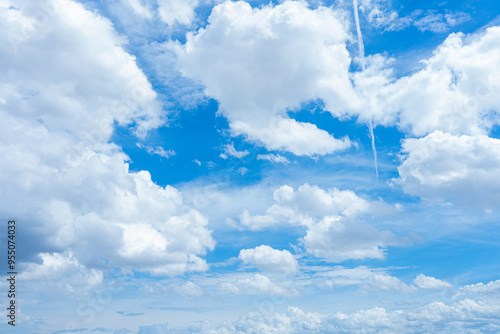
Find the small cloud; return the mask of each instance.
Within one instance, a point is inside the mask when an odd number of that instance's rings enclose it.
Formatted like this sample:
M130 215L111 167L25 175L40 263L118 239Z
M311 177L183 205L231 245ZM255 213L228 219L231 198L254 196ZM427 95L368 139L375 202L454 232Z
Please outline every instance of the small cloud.
M194 159L193 162L199 166L203 165L202 164L198 159Z
M224 153L220 155L221 158L226 159L230 156L237 157L235 158L241 159L250 154L249 151L245 150L246 151L237 151L232 143L230 144L225 145L224 149Z
M245 175L249 170L248 168L242 167L238 169L237 172L241 174L241 175Z
M452 286L450 283L437 279L433 277L426 276L422 274L419 274L415 279L413 282L416 286L422 289L444 289L449 288Z
M139 148L144 149L151 155L157 155L161 157L167 158L167 159L176 154L174 150L166 150L162 147L160 146L156 146L144 145L140 143L136 143Z
M116 313L120 314L124 316L130 317L143 315L147 313L136 313L124 311L117 311Z
M286 158L278 154L266 154L264 155L259 155L257 156L257 160L265 160L269 161L273 163L282 163L286 164L291 162Z
M286 250L277 250L267 245L262 245L252 249L242 249L239 254L239 258L245 264L251 265L261 269L272 271L286 272L293 273L297 271L298 267L298 262L290 252Z
M198 297L205 295L203 291L200 287L194 283L190 281L189 281L184 284L180 285L176 285L172 286L173 291L177 294L187 298Z

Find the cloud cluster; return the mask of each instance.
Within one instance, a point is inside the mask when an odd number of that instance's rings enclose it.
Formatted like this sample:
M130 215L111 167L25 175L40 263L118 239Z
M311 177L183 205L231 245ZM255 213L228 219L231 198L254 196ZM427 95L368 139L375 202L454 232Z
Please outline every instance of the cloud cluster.
M24 278L38 281L64 277L71 271L81 273L81 283L98 282L107 261L126 270L133 269L168 275L207 269L207 264L201 257L215 245L205 217L183 204L181 193L171 186L161 187L153 183L148 172L129 173L126 155L115 145L109 143L115 123L132 127L139 137L145 136L147 131L162 124L163 112L154 91L132 56L123 50L124 38L116 33L110 21L69 0L53 0L44 2L29 1L7 2L0 9L0 53L3 61L0 65L0 155L0 181L5 190L0 197L0 217L17 217L25 237L27 266ZM152 153L166 155L164 151L152 149Z
M451 304L446 304L440 301L433 302L421 307L390 310L381 307L359 310L349 314L341 312L329 314L306 312L297 307L290 306L284 313L252 313L237 320L229 321L222 324L204 323L190 328L192 333L271 333L393 333L397 332L414 333L430 332L451 333L463 332L486 333L496 333L500 327L500 322L497 315L500 310L498 291L498 281L479 286L487 293L480 294L474 293L468 298L462 298L457 294Z
M422 31L430 31L436 33L442 33L471 19L470 15L466 13L458 11L451 11L439 12L436 10L416 10L405 16L400 16L396 10L389 8L390 2L386 0L360 0L360 10L369 24L374 27L388 31L399 31L409 27L413 26Z
M350 190L344 190L332 189L326 190L305 183L295 191L292 187L285 185L276 190L273 195L275 203L267 209L265 215L252 215L245 209L240 216L240 224L248 229L256 231L271 227L280 224L288 224L303 226L307 229L307 234L299 241L304 245L307 252L317 257L325 258L334 261L341 261L349 259L384 258L384 248L390 245L399 246L407 244L408 240L398 237L388 230L380 230L363 221L361 217L365 214L381 215L393 211L393 208L381 201L374 202L363 199Z

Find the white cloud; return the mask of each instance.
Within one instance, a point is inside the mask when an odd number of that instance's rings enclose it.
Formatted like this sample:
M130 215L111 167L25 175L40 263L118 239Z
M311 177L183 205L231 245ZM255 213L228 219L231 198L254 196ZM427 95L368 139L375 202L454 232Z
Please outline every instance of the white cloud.
M214 7L210 16L208 26L188 36L186 46L176 48L184 75L197 79L206 87L205 93L220 102L220 111L229 121L233 135L244 135L248 140L273 150L284 150L299 155L325 154L348 148L351 144L347 139L339 140L312 124L299 122L288 118L285 114L287 110L299 107L301 102L322 97L338 113L355 103L356 99L348 74L350 58L345 46L348 37L341 15L327 8L308 9L304 2L288 1L274 7L270 5L253 9L245 2L227 2Z
M86 10L80 5L67 0L49 1L54 8L48 15L39 4L31 1L22 2L9 9L2 10L2 51L4 59L3 67L14 69L2 76L3 108L14 108L19 111L18 115L33 121L39 118L50 130L66 130L81 140L102 141L110 135L113 119L123 125L137 122L139 134L143 135L147 130L158 126L162 123L160 106L156 100L156 96L145 76L136 66L134 57L126 53L121 47L126 41L116 33L108 20ZM64 37L71 37L80 43L73 43ZM45 20L37 21L36 15L44 16ZM74 56L70 57L59 50L65 50ZM20 99L24 102L14 104L15 100ZM50 70L51 76L44 75ZM29 23L29 28L22 28Z
M422 274L419 274L415 279L413 282L416 286L422 289L442 289L451 288L452 285L450 283L437 279L433 277L426 276Z
M275 217L268 215L251 215L247 209L244 209L242 213L239 216L240 224L253 231L261 230L268 227L275 225L278 221Z
M366 103L370 103L370 112L361 111L361 116L366 118L373 117L378 124L398 124L400 128L416 136L423 136L438 130L456 135L467 134L486 134L494 125L499 123L500 94L498 94L500 85L500 60L496 56L500 50L500 46L493 42L500 37L500 27L491 27L481 34L466 37L462 34L451 34L429 59L423 61L425 67L416 73L390 83L391 71L374 70L380 78L377 85L367 86L372 89L365 92L361 85L361 93L365 95ZM368 62L372 60L376 62L374 66L379 68L385 66L378 57L372 57ZM359 73L356 78L363 77Z
M349 259L384 258L385 248L390 245L397 246L408 244L409 240L398 237L388 230L379 230L359 219L364 214L383 214L394 210L390 206L382 202L371 202L359 197L353 191L333 189L325 190L318 187L305 184L296 190L286 185L281 187L275 191L273 196L275 203L267 209L264 215L250 215L249 211L245 209L239 217L242 226L254 231L263 229L280 224L291 224L307 227L307 234L299 240L307 252L317 257L325 258L334 261L343 261Z
M172 186L161 187L153 183L148 172L131 173L128 169L127 158L116 145L109 143L115 121L124 126L134 124L138 135L144 137L149 130L162 124L162 109L150 84L135 62L135 58L124 51L122 46L126 41L114 29L109 20L87 10L80 4L66 0L48 1L53 8L49 13L42 10L38 1L23 1L0 8L0 52L2 59L0 66L0 154L5 157L0 160L0 183L10 191L0 194L0 213L1 217L14 216L30 224L25 224L26 259L41 254L43 264L27 263L27 275L37 275L48 268L67 268L69 286L73 286L69 272L73 270L82 277L81 284L90 284L86 278L104 270L106 261L125 270L131 269L169 275L208 269L207 263L201 257L215 245L204 216L183 203L181 194ZM46 20L36 20L36 15L44 13Z
M37 256L42 260L42 263L29 263L19 276L19 280L24 284L35 284L47 291L51 290L55 292L72 294L86 295L93 289L100 286L103 280L103 271L96 269L87 269L75 258L71 252L63 253L41 253Z
M195 16L194 10L199 5L199 0L157 0L158 8L158 12L161 20L169 25L172 25L176 23L188 25L194 20Z
M187 281L186 283L175 285L171 287L175 293L176 293L187 298L199 297L204 295L203 291L198 285L191 281Z
M333 267L323 266L321 267L315 267L317 271L311 281L311 284L330 289L337 289L349 286L358 286L364 292L376 290L395 290L404 293L414 293L421 289L447 289L453 287L449 283L420 273L413 282L406 283L397 277L390 274L389 270L382 268L372 268L364 266L349 268L342 266L335 266Z
M500 280L496 280L486 284L480 283L468 285L460 288L456 294L454 298L460 298L458 297L468 296L470 297L476 295L480 295L484 298L494 298L500 294Z
M135 14L145 18L150 19L153 17L153 13L150 7L148 4L144 4L139 0L121 0L132 9Z
M230 156L235 157L239 159L243 159L246 156L250 154L249 151L246 150L242 151L237 151L235 148L233 143L232 143L224 146L224 150L225 154L221 154L221 156L223 159L227 159L227 156Z
M226 282L222 283L220 289L222 293L226 293L235 295L238 294L249 294L247 295L261 294L281 296L288 297L296 296L298 293L298 291L294 289L289 289L279 286L271 281L267 276L258 273L250 277L240 278L232 282Z
M293 273L297 271L298 265L297 261L289 251L285 250L280 251L266 245L262 245L252 249L245 249L241 250L238 257L245 264L253 265L260 269L271 271L286 272Z
M470 20L470 15L466 13L462 12L451 12L444 14L428 10L424 16L414 20L413 24L421 31L431 31L436 33L440 33L448 31L452 27L459 25L469 20Z
M140 148L145 149L149 154L153 155L157 155L161 157L167 158L167 159L176 154L174 150L165 150L163 147L159 146L144 145L140 143L135 144Z
M404 292L414 292L415 288L407 285L400 280L396 277L384 274L374 274L370 276L369 285L374 288L381 290L396 290Z
M325 258L329 260L337 262L352 259L363 259L372 258L383 259L385 256L385 247L390 246L400 246L406 243L388 230L381 231L365 223L354 220L346 220L339 217L326 216L321 220L308 228L307 233L301 240L305 247L307 252L317 257Z
M275 150L288 151L299 156L322 155L349 148L352 144L348 138L338 139L333 138L328 132L318 129L316 125L309 123L298 122L294 119L278 118L273 118L268 125L254 125L248 122L234 121L231 125L231 129L235 135L245 135L249 141L264 145L269 150Z
M384 31L397 31L408 28L413 25L422 31L431 31L437 33L442 33L447 31L451 28L470 20L470 15L466 13L458 11L448 11L441 13L436 10L429 10L425 12L422 10L415 10L409 15L400 17L396 10L390 8L391 2L386 0L361 0L360 10L369 24L377 28L384 29Z
M400 176L398 181L406 192L426 198L441 198L469 206L480 206L495 209L499 200L500 181L497 176L500 172L500 140L481 135L467 136L463 135L459 137L437 131L421 139L408 139L403 144L403 150L406 159L398 169Z
M248 173L249 169L245 167L241 167L239 168L235 171L241 175L246 175L244 174Z
M381 28L387 31L398 31L406 28L410 26L412 22L412 18L408 16L400 17L398 13L394 10L387 9L387 0L361 0L359 8L363 14L368 23L377 28Z
M281 163L286 164L291 162L286 158L278 154L273 154L269 153L271 154L261 154L257 155L257 160L265 160L269 161L273 163Z
M326 216L337 216L354 217L360 214L371 212L380 212L391 210L389 206L382 202L370 202L358 196L351 190L340 190L335 188L324 190L317 186L312 186L306 183L300 187L295 191L292 187L285 185L274 191L273 198L275 203L267 209L265 215L261 215L251 216L248 211L244 210L240 218L242 225L253 230L257 230L281 222L288 222L297 225L309 226Z

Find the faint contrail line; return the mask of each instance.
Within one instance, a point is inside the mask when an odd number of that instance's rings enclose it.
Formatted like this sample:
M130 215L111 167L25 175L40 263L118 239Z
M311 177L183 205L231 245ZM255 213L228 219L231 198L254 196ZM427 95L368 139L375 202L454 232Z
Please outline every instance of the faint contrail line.
M354 14L356 27L358 39L359 57L361 58L362 64L363 70L364 68L364 47L362 35L360 27L358 11L358 5L357 0L353 0Z
M374 159L375 169L377 180L379 176L378 173L378 169L377 154L375 142L374 132L373 123L371 119L369 122L369 129L371 137L371 143L374 156Z
M362 69L365 70L364 53L364 47L362 35L360 27L358 9L358 5L357 0L353 0L354 14L357 34L358 40L359 56L361 60ZM376 149L374 133L373 122L371 119L368 124L371 138L371 144L374 156L374 160L376 176L378 180L378 170L377 153Z

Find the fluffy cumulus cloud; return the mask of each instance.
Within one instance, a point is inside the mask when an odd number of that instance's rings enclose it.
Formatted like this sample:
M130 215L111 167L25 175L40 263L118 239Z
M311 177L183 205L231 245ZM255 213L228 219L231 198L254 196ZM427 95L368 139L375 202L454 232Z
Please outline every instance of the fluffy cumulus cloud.
M247 2L227 2L214 7L208 20L209 24L194 34L188 34L186 45L178 46L178 55L184 74L200 81L205 87L206 94L218 100L222 114L229 120L232 134L245 136L248 140L264 146L271 150L283 150L299 155L327 154L351 146L348 139L335 139L332 135L312 124L295 121L287 117L286 112L291 109L298 108L302 102L322 97L327 99L331 108L339 112L356 103L355 95L348 73L350 57L345 45L348 36L341 14L323 7L313 10L308 8L306 3L298 1L288 1L276 6L271 5L253 9Z
M452 303L448 304L438 301L419 307L407 307L402 309L390 310L381 307L359 310L352 313L339 312L330 314L306 312L297 307L290 307L283 313L255 312L235 320L217 324L207 322L194 326L190 329L192 333L301 333L413 333L431 332L452 333L496 333L500 327L500 322L497 316L500 309L497 281L479 286L485 293L472 293L466 298L462 298L456 294ZM471 290L474 286L464 288Z
M183 204L181 195L173 186L160 187L153 183L148 172L129 173L127 158L116 145L108 143L115 123L133 126L137 135L142 138L149 130L162 124L162 111L151 86L132 56L123 51L124 38L117 34L108 20L70 0L3 2L0 11L1 40L0 47L0 113L2 120L0 127L0 181L6 191L0 195L0 216L5 217L16 216L23 228L26 242L25 258L32 261L26 268L24 279L39 281L47 272L66 273L71 281L77 272L82 284L97 284L106 260L125 269L133 269L168 275L207 269L207 263L200 257L215 246L205 216Z
M400 176L399 182L408 193L428 198L442 198L467 206L471 205L494 209L499 201L500 183L497 176L500 172L500 140L481 135L467 136L457 136L437 131L427 136L419 139L409 139L404 142L403 149L405 156L404 163L398 168Z
M251 230L260 230L280 224L289 224L306 227L307 231L306 235L299 240L307 252L317 257L325 258L334 261L341 261L349 259L384 258L384 248L390 245L397 246L408 244L409 240L398 237L388 230L380 230L363 221L362 216L366 214L381 215L394 211L392 207L381 201L376 202L365 200L349 190L340 190L335 188L326 190L305 183L295 191L292 187L285 185L276 190L273 195L275 203L267 209L264 215L251 215L247 209L240 216L240 224Z
M77 261L71 252L66 252L62 254L58 253L40 253L39 256L43 263L30 265L27 269L20 274L19 279L22 282L37 282L42 285L44 290L57 291L62 294L69 293L88 294L89 290L100 286L103 280L103 271L96 269L88 269Z
M245 249L241 250L238 257L245 264L253 265L258 268L271 271L286 272L292 273L298 270L298 262L290 252L286 250L278 250L266 245L262 245L252 249Z

